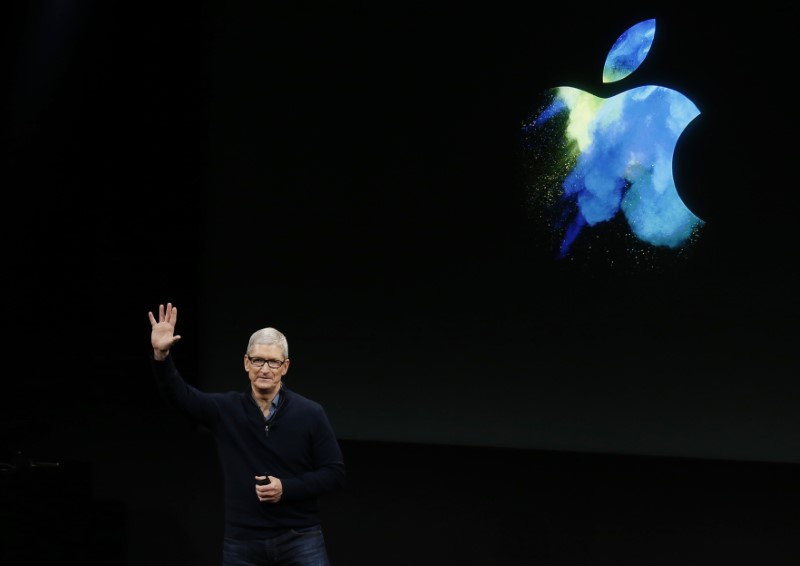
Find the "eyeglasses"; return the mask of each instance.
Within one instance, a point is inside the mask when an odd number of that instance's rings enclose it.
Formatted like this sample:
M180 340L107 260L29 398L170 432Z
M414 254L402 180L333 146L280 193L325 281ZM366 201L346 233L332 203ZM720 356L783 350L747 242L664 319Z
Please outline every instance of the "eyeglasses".
M284 364L286 360L279 360L259 358L253 358L248 355L247 356L248 359L254 367L259 368L263 367L265 362L269 368L274 369L278 369Z

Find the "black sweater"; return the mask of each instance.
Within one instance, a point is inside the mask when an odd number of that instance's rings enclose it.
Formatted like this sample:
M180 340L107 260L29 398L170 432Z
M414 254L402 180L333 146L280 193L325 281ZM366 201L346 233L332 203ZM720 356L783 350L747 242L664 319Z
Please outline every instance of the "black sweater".
M282 529L319 525L319 496L343 487L345 478L345 467L340 447L326 413L320 404L291 391L282 383L278 407L270 416L268 429L263 414L252 396L250 389L244 392L206 393L186 383L175 366L171 355L162 362L151 360L157 381L164 395L184 413L210 430L215 441L224 476L225 536L237 539L261 538ZM261 503L255 494L256 475L271 475L281 479L283 490L279 503Z

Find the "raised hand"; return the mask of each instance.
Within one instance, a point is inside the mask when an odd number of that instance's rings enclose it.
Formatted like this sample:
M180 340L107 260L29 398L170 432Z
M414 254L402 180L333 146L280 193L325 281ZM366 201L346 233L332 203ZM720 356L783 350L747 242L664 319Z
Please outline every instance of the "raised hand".
M166 358L169 353L170 348L182 338L174 333L177 320L177 308L173 307L171 303L167 303L166 307L162 304L159 305L158 316L158 321L151 310L148 314L151 325L151 343L154 350L154 357L158 360L162 360Z

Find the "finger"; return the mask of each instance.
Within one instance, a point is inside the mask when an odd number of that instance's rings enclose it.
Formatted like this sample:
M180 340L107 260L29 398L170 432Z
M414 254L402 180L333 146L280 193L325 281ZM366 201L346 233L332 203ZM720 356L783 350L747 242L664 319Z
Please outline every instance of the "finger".
M172 307L172 303L167 303L165 310L165 316L164 321L168 323L174 323L175 313L176 309Z

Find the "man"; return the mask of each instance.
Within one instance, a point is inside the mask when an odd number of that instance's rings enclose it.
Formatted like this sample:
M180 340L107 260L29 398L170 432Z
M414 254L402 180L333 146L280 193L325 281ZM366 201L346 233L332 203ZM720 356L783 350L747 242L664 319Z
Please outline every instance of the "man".
M157 321L152 311L148 313L151 325L152 365L158 383L166 397L188 416L207 427L213 434L221 464L224 482L225 518L223 549L223 566L327 566L329 562L320 522L318 498L342 487L346 478L342 452L323 406L288 389L281 381L290 367L287 338L275 328L264 328L252 333L243 362L251 386L244 392L210 393L201 391L185 382L176 367L169 350L182 338L176 334L177 308L168 303L159 305Z

